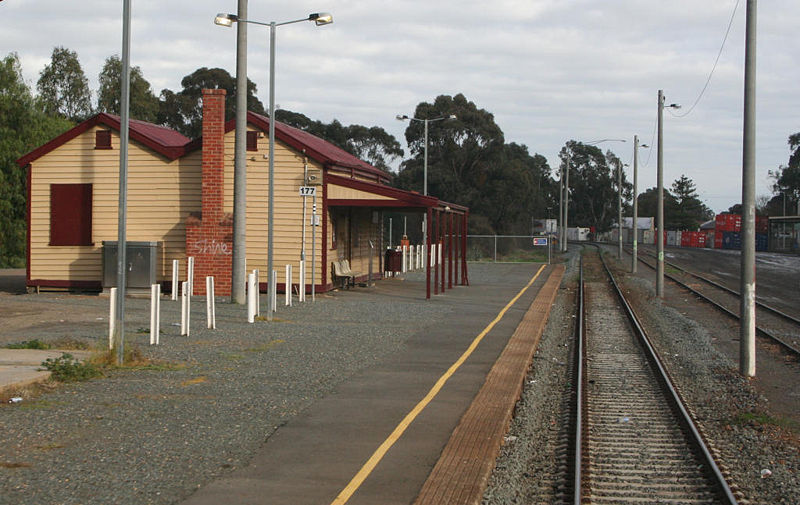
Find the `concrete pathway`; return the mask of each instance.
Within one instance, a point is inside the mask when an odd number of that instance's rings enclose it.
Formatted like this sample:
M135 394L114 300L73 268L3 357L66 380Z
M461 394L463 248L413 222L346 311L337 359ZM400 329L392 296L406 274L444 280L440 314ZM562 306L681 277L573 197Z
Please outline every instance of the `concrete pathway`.
M0 394L49 379L51 372L42 369L41 365L46 359L59 357L64 353L70 353L77 359L84 359L89 357L90 351L50 350L13 349L0 348Z

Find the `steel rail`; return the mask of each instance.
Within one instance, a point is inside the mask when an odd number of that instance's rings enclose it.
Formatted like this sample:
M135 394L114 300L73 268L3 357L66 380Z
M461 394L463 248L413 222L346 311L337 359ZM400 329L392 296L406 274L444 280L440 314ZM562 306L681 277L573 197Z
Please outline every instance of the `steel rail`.
M665 273L665 276L688 291L709 303L714 307L738 321L740 320L740 315L732 311L723 305L714 300L680 280L671 274ZM800 355L800 349L794 346L780 337L761 327L756 326L756 332L761 336L772 340L780 345L786 350L793 354ZM640 257L639 256L638 260L653 270L655 267Z
M673 263L664 261L666 264L678 270L703 281L731 294L738 297L741 297L740 292L726 286L704 276ZM756 305L761 308L767 311L794 323L800 325L800 319L794 317L764 303L756 300ZM655 257L649 253L644 253L651 257Z
M648 358L659 373L657 375L668 392L673 405L680 414L680 418L692 436L692 440L702 456L721 494L729 505L736 505L737 501L714 459L707 447L703 438L685 407L682 398L673 385L670 377L657 352L651 343L634 312L617 283L603 257L601 248L596 246L603 265L633 327L646 352Z
M575 415L573 420L575 429L573 442L574 448L572 463L573 479L573 505L580 505L582 500L581 492L582 488L582 442L584 390L584 375L583 371L584 351L584 293L583 260L581 256L576 319L577 321L575 332L576 348L574 355L575 377Z

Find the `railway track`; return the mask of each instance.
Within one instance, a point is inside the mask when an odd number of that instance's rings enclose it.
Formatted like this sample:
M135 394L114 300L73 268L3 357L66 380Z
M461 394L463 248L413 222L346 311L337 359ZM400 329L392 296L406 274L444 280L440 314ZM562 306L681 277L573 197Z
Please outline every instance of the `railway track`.
M719 310L738 321L740 317L740 296L739 292L704 276L681 267L673 263L665 261L665 265L676 271L678 275L665 272L664 276L712 305ZM777 344L789 353L795 356L800 356L800 319L768 305L762 302L757 301L756 330L759 335ZM647 254L648 260L638 255L639 261L655 271L654 256Z
M574 503L681 503L735 504L736 500L687 412L641 327L599 254L585 254L586 264L581 266L581 289L577 319L578 350L575 354L575 396L572 474Z

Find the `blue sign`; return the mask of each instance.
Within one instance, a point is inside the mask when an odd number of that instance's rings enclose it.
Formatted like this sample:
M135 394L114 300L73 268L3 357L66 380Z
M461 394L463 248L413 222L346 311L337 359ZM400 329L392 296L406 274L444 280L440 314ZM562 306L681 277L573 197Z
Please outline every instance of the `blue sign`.
M547 246L548 244L548 238L546 237L534 237L533 240L533 245L536 246Z

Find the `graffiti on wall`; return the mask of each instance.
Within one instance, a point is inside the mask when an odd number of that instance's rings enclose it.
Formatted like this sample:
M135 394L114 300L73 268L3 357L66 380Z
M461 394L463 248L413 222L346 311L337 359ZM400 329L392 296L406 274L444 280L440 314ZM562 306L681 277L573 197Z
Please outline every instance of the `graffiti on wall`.
M232 255L232 249L231 245L225 242L219 242L215 239L198 239L191 244L189 254L192 255Z

